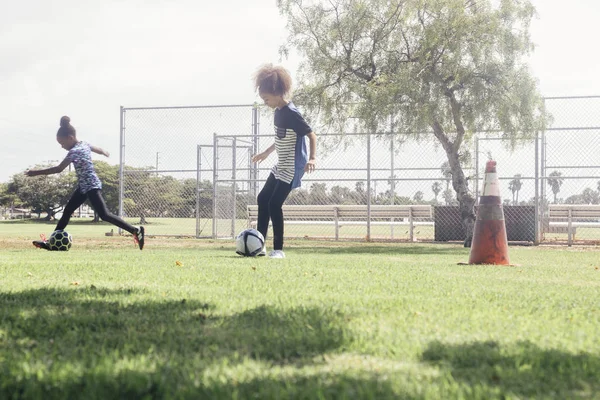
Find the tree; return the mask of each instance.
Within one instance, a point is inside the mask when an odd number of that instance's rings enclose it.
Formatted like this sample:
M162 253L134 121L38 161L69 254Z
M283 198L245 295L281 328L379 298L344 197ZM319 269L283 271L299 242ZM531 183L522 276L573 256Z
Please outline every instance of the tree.
M201 182L198 189L197 179L189 178L181 181L180 193L179 195L181 200L178 207L173 209L171 213L176 216L186 218L196 217L196 204L197 196L200 196L203 191L203 185L208 181ZM202 209L205 205L200 200L200 213L202 216ZM212 195L211 197L211 210L212 208ZM211 189L212 189L212 185L208 182ZM201 190L197 194L197 189ZM247 199L244 204L247 205Z
M12 209L16 205L21 203L21 201L16 193L13 186L8 183L0 183L0 206L4 208L8 208Z
M278 0L279 11L286 17L289 37L281 52L284 56L294 47L303 59L298 72L301 84L294 96L323 131L345 132L349 121L354 121L371 133L382 132L393 117L396 134L424 136L422 132L430 132L445 151L452 174L452 186L459 200L462 223L467 233L465 245L470 245L475 218L474 209L475 199L469 191L459 156L475 131L497 130L514 145L518 139L527 139L545 128L547 119L537 85L526 64L526 57L532 49L529 34L529 24L536 10L528 0L479 1L467 0L334 0L328 1Z
M118 213L119 197L119 165L111 165L103 161L94 161L94 168L98 176L102 183L102 192L106 205L110 212L114 213Z
M74 173L64 171L58 174L28 177L21 173L15 174L9 183L10 189L25 205L29 207L40 217L42 212L46 213L46 220L50 220L56 212L66 205L76 186L76 179ZM40 169L47 168L49 165L36 165L35 168Z
M387 180L387 182L390 188L390 191L395 192L396 190L396 186L397 178L396 174L392 174Z
M441 173L445 180L446 186L446 190L449 190L449 186L452 178L452 174L451 170L447 161L446 161L440 166Z
M94 168L98 176L102 183L102 195L109 211L114 214L118 214L119 200L119 165L111 165L103 161L94 161ZM94 217L93 222L99 222L99 218L96 212L94 210Z
M590 188L585 188L581 195L583 202L586 204L598 204L600 201L600 197L598 192Z
M361 194L365 192L365 182L363 181L359 181L355 183L355 189L357 193L361 193Z
M350 198L350 189L346 187L345 187L337 185L331 188L331 201L335 204L346 204L347 202Z
M432 185L431 189L432 189L433 192L435 197L435 201L437 202L439 193L441 192L442 187L440 182L439 181L435 181Z
M323 204L328 204L328 199L327 188L325 183L313 183L310 187L309 198L310 204L318 205Z
M288 197L286 201L287 204L301 205L305 205L309 204L309 195L310 197L308 190L304 189L305 188L301 188L299 189L293 190Z
M353 193L354 201L355 204L367 204L367 196L365 186L365 182L363 181L357 181L355 184L355 192Z
M581 193L570 196L565 199L565 204L600 204L600 193L590 188L585 188Z
M200 182L200 191L198 195L199 205L199 216L202 218L213 218L213 184L210 180L205 180ZM195 195L194 200L195 202Z
M521 176L520 174L516 174L513 178L509 183L509 189L511 190L512 194L512 199L513 205L517 205L518 203L518 194L522 187ZM516 198L515 196L516 193Z
M454 193L451 189L448 189L443 192L442 196L444 200L446 205L453 205L455 204L455 200Z
M585 199L584 199L582 194L577 194L569 196L565 200L565 204L582 204L586 203Z
M553 172L549 174L549 176L547 180L548 185L550 186L553 193L554 200L554 204L557 204L557 195L560 191L560 189L563 183L564 183L564 179L562 177L562 173L559 171L553 171ZM599 182L599 191L600 189L600 180Z
M147 224L146 218L152 210L154 198L154 180L147 168L134 168L126 166L127 174L124 175L124 188L123 201L124 211L127 217L140 217L139 224Z
M422 191L418 191L414 194L413 199L416 203L422 203L424 199L424 194Z

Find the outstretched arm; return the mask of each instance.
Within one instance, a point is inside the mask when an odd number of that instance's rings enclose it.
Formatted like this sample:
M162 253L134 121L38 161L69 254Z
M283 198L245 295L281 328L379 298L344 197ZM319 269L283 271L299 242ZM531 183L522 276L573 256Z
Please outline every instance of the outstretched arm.
M314 132L310 132L307 136L309 140L309 146L310 150L309 155L309 159L305 167L305 172L310 173L314 171L316 167L316 148L317 140L316 135Z
M110 156L109 152L106 151L101 148L96 146L90 145L90 150L95 153L108 157Z
M275 143L272 144L272 145L263 152L255 155L252 158L252 162L259 163L266 159L275 149Z
M71 162L68 158L65 158L59 165L52 167L44 169L36 170L26 170L25 175L29 176L29 177L41 175L47 175L59 173L63 171Z

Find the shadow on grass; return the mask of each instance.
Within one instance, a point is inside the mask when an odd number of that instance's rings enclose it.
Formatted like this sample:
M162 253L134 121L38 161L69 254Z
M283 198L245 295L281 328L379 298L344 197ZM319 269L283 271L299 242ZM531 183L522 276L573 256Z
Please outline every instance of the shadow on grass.
M13 395L2 399L81 399L175 399L295 399L390 399L423 400L427 397L409 393L402 393L400 389L394 389L389 379L381 379L376 373L358 377L326 373L304 377L290 377L283 376L258 378L240 382L236 380L213 379L206 381L178 381L172 386L165 382L169 377L167 368L156 372L148 373L132 370L124 370L116 372L103 371L98 373L85 372L82 376L65 376L61 386L47 385L42 391L23 387L21 382L9 382L2 390Z
M0 398L75 398L139 398L146 395L153 396L177 391L186 386L194 386L191 374L197 376L205 368L223 361L234 364L247 358L278 365L308 365L315 356L343 348L352 339L345 325L345 318L340 312L314 307L303 307L287 309L270 306L262 306L231 315L217 315L214 304L186 299L161 301L145 298L143 292L127 289L117 290L82 288L66 289L42 289L0 294L0 390ZM139 358L158 361L161 373L126 376L132 370L125 368L125 372L113 371L114 365ZM237 388L225 386L203 389L231 393ZM75 373L71 379L64 373L70 369L78 370L80 365L85 375ZM249 392L260 383L248 386ZM280 381L281 388L287 385L285 380ZM106 364L112 365L106 373Z
M495 393L500 389L503 397L528 398L532 397L573 398L597 398L600 394L600 356L587 353L574 354L554 349L542 349L533 343L526 341L503 347L494 341L455 345L436 342L431 343L422 356L423 361L435 364L442 369L448 369L454 379L465 383L470 387L478 386L486 392Z
M323 373L317 375L298 377L268 377L246 381L233 385L216 381L210 382L208 385L191 390L185 397L192 398L221 399L231 399L235 398L244 399L370 399L400 399L415 400L423 398L408 394L400 394L392 386L390 380L381 379L374 373L359 377L337 374Z

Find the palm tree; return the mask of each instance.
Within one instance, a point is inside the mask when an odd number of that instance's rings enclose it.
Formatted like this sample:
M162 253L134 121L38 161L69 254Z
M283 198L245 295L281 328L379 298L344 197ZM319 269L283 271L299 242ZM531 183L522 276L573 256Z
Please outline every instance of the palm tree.
M424 197L424 193L422 191L418 191L414 194L413 199L414 201L418 203L422 202Z
M452 175L451 170L449 166L449 162L445 161L440 167L442 175L446 181L446 191L450 189L449 188L450 180L452 179Z
M521 176L521 174L516 174L513 179L509 182L509 189L511 190L513 197L513 204L516 205L518 204L518 193L522 187ZM515 197L515 192L516 194L516 200Z
M432 185L431 190L433 191L435 198L436 203L437 201L438 196L442 189L441 183L439 181L435 181ZM600 185L600 180L599 182L599 187Z
M444 191L442 195L446 205L452 205L454 201L454 192L450 189L448 189Z
M551 174L550 172L547 182L549 186L550 186L553 193L554 200L554 204L558 203L557 202L557 195L560 191L560 189L563 183L564 183L564 179L562 177L562 173L559 171L553 171ZM599 191L600 189L600 182L599 180L598 185Z

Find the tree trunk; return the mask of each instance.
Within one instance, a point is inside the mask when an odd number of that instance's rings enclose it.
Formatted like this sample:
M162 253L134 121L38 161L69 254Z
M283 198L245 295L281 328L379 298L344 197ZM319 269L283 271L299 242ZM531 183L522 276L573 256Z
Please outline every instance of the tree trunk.
M457 194L457 198L459 202L459 207L462 225L466 234L464 243L464 247L471 247L474 226L476 218L474 211L475 199L468 190L468 183L460 164L458 152L454 152L447 154L452 172L452 181L453 187Z
M50 221L55 213L54 212L54 211L50 209L48 210L47 211L47 216L43 219L46 221Z
M476 219L474 211L475 199L468 190L468 183L460 164L458 151L462 140L462 135L453 143L448 139L439 123L435 122L433 125L434 134L438 139L446 152L452 177L452 184L457 196L461 218L461 223L466 234L465 236L464 247L470 247L472 241L474 225Z

